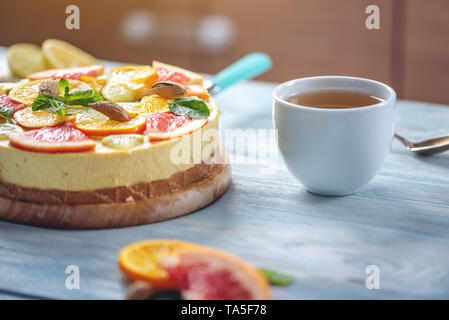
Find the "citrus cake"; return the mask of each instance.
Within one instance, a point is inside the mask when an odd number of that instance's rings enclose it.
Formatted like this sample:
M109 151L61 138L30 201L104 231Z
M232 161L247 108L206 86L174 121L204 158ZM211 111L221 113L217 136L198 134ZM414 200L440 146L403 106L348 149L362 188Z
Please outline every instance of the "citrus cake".
M155 222L181 216L199 209L211 203L225 192L230 182L230 169L219 143L218 132L219 108L203 85L203 76L178 67L155 61L151 66L129 65L112 68L106 73L103 65L76 65L63 69L51 69L35 72L4 90L0 89L0 218L8 221L55 228L100 228L121 227Z

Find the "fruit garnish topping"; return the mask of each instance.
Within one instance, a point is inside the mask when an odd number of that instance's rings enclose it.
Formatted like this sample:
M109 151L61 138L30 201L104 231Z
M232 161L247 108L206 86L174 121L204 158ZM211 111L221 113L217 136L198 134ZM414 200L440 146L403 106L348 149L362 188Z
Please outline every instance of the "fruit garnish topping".
M12 100L31 106L36 98L38 97L39 93L39 85L46 80L42 79L38 80L31 81L25 80L17 84L15 88L10 91L9 96ZM87 84L78 80L73 80L69 79L69 92L92 90L92 88Z
M151 284L152 287L159 290L175 288L175 284L170 278L168 274L159 264L167 257L185 250L200 250L203 248L191 243L174 240L147 240L130 244L122 249L119 254L118 261L119 266L123 273L133 282L141 280Z
M14 132L21 132L24 130L19 126L14 124L8 123L0 123L0 140L7 140L8 138L8 134Z
M90 90L76 91L70 93L70 82L66 79L61 79L55 84L55 79L48 79L39 84L39 90L42 90L42 87L53 94L44 93L40 93L32 103L32 111L47 110L54 112L59 115L66 115L66 105L71 105L88 107L91 104L102 100L102 97L95 91L91 89ZM62 96L56 95L54 91L58 91L63 94ZM59 88L55 89L55 85Z
M6 120L7 121L11 121L11 118L14 113L15 112L26 107L27 106L21 103L18 103L14 101L8 96L2 93L0 93L0 117Z
M152 88L152 92L166 98L173 98L185 95L187 92L186 88L182 85L176 82L170 81L158 81Z
M21 126L27 128L40 128L50 126L54 126L68 120L68 117L66 116L59 115L53 112L44 110L42 111L33 111L31 106L26 108L19 110L15 112L13 117L16 122Z
M58 85L58 81L55 79L47 79L40 83L39 88L39 93L41 93L58 96L61 93Z
M157 67L158 79L160 81L171 81L176 82L182 84L187 84L190 79L185 75L179 72L167 70L166 68L160 67L158 69Z
M14 109L12 108L7 108L0 106L0 123L7 122L12 122L12 116L14 113Z
M115 134L138 134L144 132L146 125L146 116L140 115L128 121L121 122L109 119L108 117L103 114L92 109L86 111L76 115L75 124L76 127L90 136L95 137L102 137Z
M16 147L32 151L54 153L87 151L92 150L96 147L96 143L79 130L75 128L71 122L66 122L56 126L19 132L8 133L10 144Z
M152 86L157 82L158 76L155 69L149 66L124 66L111 69L110 75L106 85L102 91L102 95L108 100L116 102L128 102L139 101L142 97L151 93Z
M121 135L111 135L103 138L101 142L105 146L118 150L129 150L140 145L144 143L144 136L139 134L123 134Z
M23 43L19 43L13 45L8 48L7 54L7 58L9 67L13 74L19 78L24 78L33 73L41 71L47 69L47 65L44 57L39 47L33 44Z
M42 47L42 52L46 60L50 67L54 69L58 69L97 65L100 63L96 58L80 49L64 41L59 40L55 39L48 39L43 42ZM29 73L34 73L34 71Z
M130 114L131 118L133 118L143 113L149 113L147 112L143 112L141 102L117 102L117 105L121 106L123 108Z
M202 119L210 117L210 111L208 107L204 101L196 97L179 97L172 100L168 102L169 108L175 114L187 116L194 119Z
M18 84L11 82L0 82L0 93L2 93L6 95L10 94L8 93Z
M79 79L79 80L84 82L86 83L92 88L99 93L101 93L102 90L106 84L106 80L107 80L106 76L92 77L94 76L81 75Z
M204 77L198 74L182 68L157 61L153 61L152 65L157 71L159 77L158 81L171 81L176 82L182 84L186 84L190 85L195 84L202 86Z
M208 92L203 86L199 85L191 85L186 87L187 89L186 97L187 96L194 96L198 97L202 99L208 99L210 96Z
M207 123L208 119L193 119L186 116L175 114L171 112L168 113L156 112L154 113L146 114L147 122L146 130L144 134L148 137L150 141L154 141L167 140L189 134L196 130L202 128Z
M165 99L156 94L152 95L143 97L140 103L140 112L144 113L161 112L170 112L167 99Z
M60 79L64 78L67 79L82 80L81 77L85 76L92 77L96 77L100 76L104 74L104 65L92 65L94 66L79 67L63 69L52 69L32 74L28 76L28 80L48 79L49 78Z
M90 103L89 102L88 106L97 111L107 116L109 119L121 122L128 121L131 119L130 114L122 107L118 105L118 104L111 101L98 101L100 102Z

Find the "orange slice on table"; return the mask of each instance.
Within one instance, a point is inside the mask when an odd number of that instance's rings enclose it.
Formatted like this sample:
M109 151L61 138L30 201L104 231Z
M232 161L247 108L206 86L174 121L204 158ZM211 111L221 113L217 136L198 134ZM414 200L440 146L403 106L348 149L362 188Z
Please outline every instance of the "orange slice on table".
M151 284L155 290L174 288L174 284L165 270L158 265L161 261L169 256L185 250L201 250L201 247L191 243L174 240L148 240L134 243L123 248L119 253L118 262L120 268L132 282L139 280L145 281Z
M271 299L270 284L261 272L237 258L229 254L222 251L211 248L203 251L196 250L184 251L167 257L160 264L169 275L170 279L175 283L177 289L180 290L183 299L190 300L260 300Z
M40 79L42 80L26 81L26 80L20 83L14 88L9 92L9 97L13 100L30 106L39 94L39 85L46 79ZM69 79L69 88L70 92L82 90L92 90L92 87L82 81Z
M56 113L44 110L32 111L32 107L26 107L15 112L13 116L17 123L23 127L28 128L41 128L43 127L54 126L63 122L67 121L70 117L57 115Z
M57 69L69 68L87 66L94 65L98 65L99 61L95 57L76 47L71 44L61 40L53 39L48 39L43 42L42 47L42 52L46 61L52 68Z
M154 290L179 289L184 299L271 299L270 286L266 278L256 269L237 258L222 251L176 240L166 240L159 239L136 242L125 247L119 252L118 263L120 268L132 282L140 280L149 283Z
M102 95L108 100L116 102L128 102L139 101L143 96L148 95L151 91L152 86L156 83L158 76L156 70L149 66L137 66L129 65L111 69L109 78L106 85L102 91Z
M76 115L75 123L75 127L92 137L102 137L115 134L128 134L141 133L145 130L146 124L146 118L140 115L128 121L121 122L109 119L108 117L92 109L86 111Z

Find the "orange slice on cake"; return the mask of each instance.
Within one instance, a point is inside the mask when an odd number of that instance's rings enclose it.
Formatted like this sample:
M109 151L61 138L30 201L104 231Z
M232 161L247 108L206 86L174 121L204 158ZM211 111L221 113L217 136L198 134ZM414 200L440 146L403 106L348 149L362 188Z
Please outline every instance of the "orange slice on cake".
M9 96L12 100L31 106L33 102L39 94L39 85L46 79L39 79L41 80L28 81L24 81L20 83L10 91ZM70 92L84 90L92 90L92 88L87 84L81 81L77 80L69 79L69 88Z
M32 110L32 107L26 107L26 108L19 110L15 112L13 117L20 126L30 129L35 128L39 128L53 126L59 124L68 120L68 116L62 116L50 111L41 110L35 111Z
M128 66L124 66L111 69L110 75L106 85L101 92L105 99L116 102L128 102L139 101L143 96L148 95L151 91L152 86L156 83L158 76L155 69L149 66L136 66L130 65Z
M103 137L116 134L130 134L141 133L145 130L146 124L146 119L143 115L139 115L128 121L124 121L122 122L109 119L108 117L92 109L86 111L76 115L75 123L75 127L87 134L88 136L97 137Z

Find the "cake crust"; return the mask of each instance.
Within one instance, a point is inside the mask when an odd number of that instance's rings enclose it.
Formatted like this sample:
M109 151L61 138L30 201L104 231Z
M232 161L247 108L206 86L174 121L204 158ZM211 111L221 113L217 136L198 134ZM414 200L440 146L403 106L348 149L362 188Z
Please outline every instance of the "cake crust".
M47 204L22 201L8 198L0 197L0 219L18 223L51 228L76 229L89 229L112 228L132 226L152 223L179 217L191 213L208 205L221 196L227 189L231 180L231 170L229 164L216 164L206 178L176 191L135 201L92 204L78 204L72 205L62 204Z

